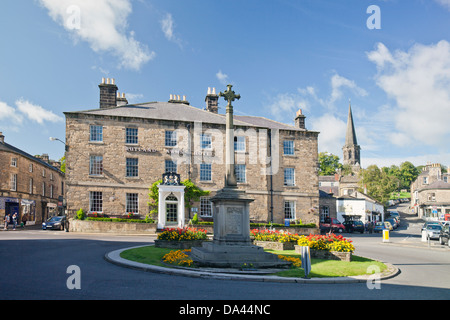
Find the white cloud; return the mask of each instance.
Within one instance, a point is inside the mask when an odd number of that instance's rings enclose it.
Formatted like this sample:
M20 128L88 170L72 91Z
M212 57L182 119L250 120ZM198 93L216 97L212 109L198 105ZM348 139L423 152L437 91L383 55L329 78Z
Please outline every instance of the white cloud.
M17 111L17 110L5 103L0 101L0 120L11 121L17 122L18 123L22 123L23 119L22 115L20 115Z
M174 40L174 23L172 15L169 13L168 12L162 21L161 19L161 27L164 34L167 39L171 41Z
M345 138L347 123L331 114L326 113L322 116L318 118L310 118L311 130L320 132L319 137L319 152L328 152L338 156L341 158L342 154L342 150L343 142Z
M128 69L139 70L145 63L154 58L155 53L150 51L146 45L144 45L135 39L135 35L133 31L127 33L128 25L127 20L132 11L131 0L98 0L94 1L88 0L39 0L40 4L48 9L50 17L74 35L76 40L86 41L95 52L109 52L120 59L120 66Z
M221 84L226 85L230 84L229 82L229 78L227 74L224 74L220 69L218 73L216 73L216 77L219 81Z
M181 47L182 47L182 43L181 39L176 36L174 32L175 27L175 23L173 17L170 13L167 13L164 17L160 22L161 24L161 28L166 38L167 39L177 44Z
M35 105L28 101L23 99L21 99L16 101L16 105L18 110L25 115L31 120L36 122L42 124L46 121L57 123L55 122L62 122L63 118L57 115L50 111L45 109L38 105Z
M351 90L355 95L363 97L367 96L367 92L363 89L357 86L355 82L339 75L336 74L331 77L331 84L332 90L331 95L328 101L328 104L333 107L335 102L342 98L343 94L343 88L347 88Z
M447 122L450 117L450 93L448 89L450 85L450 43L444 40L434 45L415 45L408 52L398 51L392 54L383 44L378 44L375 50L368 53L369 60L375 63L378 69L376 79L378 86L384 90L388 96L394 100L395 117L394 118L395 130L391 132L392 142L398 145L424 145L444 148L450 138L450 127Z
M450 0L436 0L434 1L441 5L445 7L450 10Z
M296 112L300 109L305 110L309 110L309 101L299 94L281 93L271 99L271 104L265 107L273 116L277 121L285 121L289 119L290 123L295 117Z

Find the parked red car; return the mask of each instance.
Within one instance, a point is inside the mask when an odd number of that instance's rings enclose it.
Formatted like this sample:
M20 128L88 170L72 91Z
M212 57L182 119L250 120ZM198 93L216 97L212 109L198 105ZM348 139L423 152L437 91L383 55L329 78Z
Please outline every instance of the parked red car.
M319 225L321 234L322 233L330 232L336 233L334 232L341 233L345 231L345 227L338 219L334 218L326 218L324 222Z

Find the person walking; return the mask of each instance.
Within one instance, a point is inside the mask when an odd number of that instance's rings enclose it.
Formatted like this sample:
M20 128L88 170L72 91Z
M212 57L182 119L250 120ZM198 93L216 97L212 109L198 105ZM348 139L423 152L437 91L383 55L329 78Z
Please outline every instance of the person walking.
M4 223L4 230L7 230L8 229L8 225L10 221L10 217L9 214L5 214Z
M17 229L16 228L18 217L17 218L17 213L14 213L12 218L13 220L13 230Z

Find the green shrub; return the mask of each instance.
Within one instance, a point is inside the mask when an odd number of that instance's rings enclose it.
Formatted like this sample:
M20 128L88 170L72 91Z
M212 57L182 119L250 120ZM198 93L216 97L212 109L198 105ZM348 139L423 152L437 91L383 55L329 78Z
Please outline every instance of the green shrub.
M83 209L80 208L77 212L77 216L76 216L78 220L84 220L85 218L85 214L83 210Z
M154 220L153 220L149 218L144 220L139 219L135 219L117 218L102 218L88 217L87 220L92 221L114 222L118 222L135 223L154 223Z

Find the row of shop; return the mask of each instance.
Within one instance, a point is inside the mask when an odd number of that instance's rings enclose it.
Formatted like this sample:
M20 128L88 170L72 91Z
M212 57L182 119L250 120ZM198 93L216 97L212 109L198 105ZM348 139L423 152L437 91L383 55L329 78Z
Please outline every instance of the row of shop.
M12 224L12 218L14 214L17 214L18 219L17 220L19 225L22 221L25 225L32 225L39 224L51 217L60 214L62 209L62 204L60 201L57 203L53 203L36 200L22 199L10 197L0 197L0 215L4 220L6 216L10 217L10 224Z

